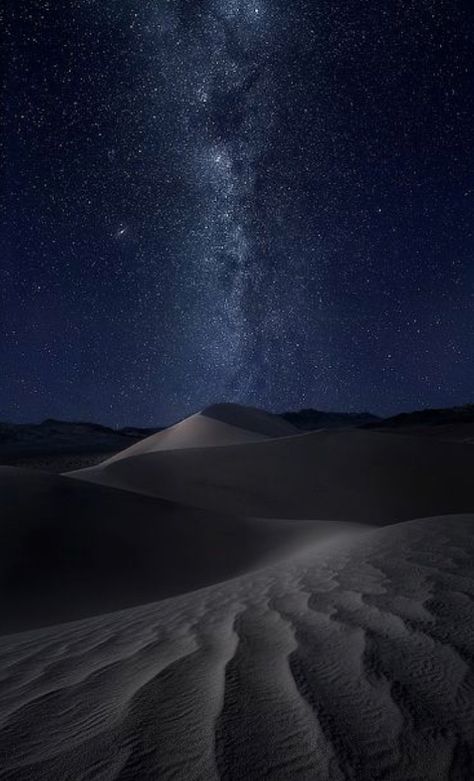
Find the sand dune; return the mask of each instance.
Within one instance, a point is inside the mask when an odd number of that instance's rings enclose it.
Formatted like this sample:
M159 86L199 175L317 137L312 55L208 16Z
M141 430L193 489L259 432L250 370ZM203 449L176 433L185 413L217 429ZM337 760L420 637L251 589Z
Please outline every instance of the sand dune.
M289 422L279 415L270 414L261 409L228 403L215 404L204 409L200 414L207 418L220 421L239 428L244 429L258 433L267 437L273 438L291 435L297 433L297 429Z
M120 452L106 461L107 465L121 459L146 453L193 448L203 448L257 442L265 439L291 435L296 433L296 429L290 424L280 418L256 409L230 404L221 404L212 406L174 425L147 438Z
M344 526L308 521L261 520L205 511L166 501L68 479L60 476L0 466L0 493L2 497L0 564L0 618L3 632L67 620L151 601L220 581L286 555L304 542L313 541L341 531Z
M474 508L474 449L469 445L362 430L336 430L314 432L246 444L156 452L147 452L149 439L140 443L141 452L127 450L118 460L70 474L75 478L181 502L215 511L263 517L308 518L380 524L437 514L467 512Z
M0 781L200 781L225 780L315 781L470 781L474 776L474 447L427 437L353 429L299 433L272 416L230 405L217 405L91 468L63 476L22 469L0 468L0 622Z
M0 639L1 688L0 713L0 779L63 781L127 779L285 779L429 781L472 778L474 741L473 612L474 516L456 516L415 521L321 544L271 567L182 596L122 612Z

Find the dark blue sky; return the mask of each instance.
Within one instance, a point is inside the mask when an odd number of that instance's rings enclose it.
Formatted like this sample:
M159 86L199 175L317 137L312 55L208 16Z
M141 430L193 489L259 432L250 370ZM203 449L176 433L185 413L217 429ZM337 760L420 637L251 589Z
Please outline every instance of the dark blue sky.
M301 0L160 0L77 0L61 3L50 0L9 1L5 14L5 82L2 101L6 121L0 190L1 355L0 420L36 420L48 417L92 419L114 424L164 424L215 401L232 400L278 410L311 406L344 410L367 409L380 413L474 401L474 330L472 60L468 3L442 0L368 3Z

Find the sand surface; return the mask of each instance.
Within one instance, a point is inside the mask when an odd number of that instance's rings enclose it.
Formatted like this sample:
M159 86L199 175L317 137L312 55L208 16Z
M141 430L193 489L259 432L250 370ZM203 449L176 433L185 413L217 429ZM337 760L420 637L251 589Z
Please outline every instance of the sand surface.
M138 455L123 450L118 460L74 473L75 478L160 497L211 510L263 517L307 518L379 524L444 513L470 512L474 507L474 449L471 445L354 429L310 432L281 438L224 447L189 448L171 451L147 452L145 439Z
M64 476L24 469L0 468L0 622L0 781L59 781L273 779L388 781L471 781L474 777L474 448L469 444L373 431L342 430L296 434L257 412L219 405L185 422L166 437L162 431L95 468Z
M474 654L472 558L474 554L473 516L455 516L411 522L325 543L277 565L184 596L75 623L2 638L0 642L1 684L0 727L1 779L69 779L263 779L394 779L408 781L473 778Z
M0 494L2 498L0 562L0 613L3 632L90 615L154 600L220 581L286 555L303 544L342 531L346 525L321 522L259 519L206 511L163 500L85 483L55 475L0 466Z

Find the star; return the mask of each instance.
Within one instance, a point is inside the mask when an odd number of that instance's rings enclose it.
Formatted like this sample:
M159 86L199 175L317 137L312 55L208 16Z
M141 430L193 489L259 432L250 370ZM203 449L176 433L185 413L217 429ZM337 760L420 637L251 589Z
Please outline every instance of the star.
M1 361L4 375L27 378L26 386L42 389L34 401L14 382L0 384L0 407L5 418L16 415L20 394L26 417L78 417L155 425L170 422L215 401L232 400L273 410L305 406L390 412L418 404L440 406L472 400L474 353L474 312L472 294L472 92L469 77L473 54L466 37L469 3L429 3L429 13L421 13L420 3L374 4L333 4L329 1L207 0L203 2L61 3L50 14L47 0L5 4L6 69L3 131L7 173L0 181L0 277L7 306L5 317L19 331ZM70 313L63 327L54 328L51 314ZM44 345L44 363L36 361L38 340ZM50 346L58 360L48 360ZM434 377L429 387L419 379Z

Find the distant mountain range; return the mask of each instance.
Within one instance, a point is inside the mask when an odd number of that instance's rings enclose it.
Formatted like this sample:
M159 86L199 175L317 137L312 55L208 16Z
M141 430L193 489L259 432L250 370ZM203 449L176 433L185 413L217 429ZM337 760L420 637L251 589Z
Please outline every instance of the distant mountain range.
M24 450L41 452L46 449L57 449L65 452L75 450L90 449L91 445L97 450L108 451L125 447L161 429L155 428L126 427L119 429L114 429L97 423L64 421L52 419L48 419L38 424L28 424L0 423L0 451L7 452L12 451L16 452Z
M281 414L281 417L299 429L309 431L321 428L331 428L353 426L357 427L367 424L377 424L381 419L374 415L366 412L354 413L327 412L314 409L303 409L299 411L292 411Z
M401 413L397 415L383 419L379 419L375 421L370 421L365 425L368 427L394 428L412 426L436 426L440 425L474 423L474 404L469 404L450 408L426 409L405 413Z
M447 408L417 410L384 418L367 412L353 413L325 412L313 409L306 409L283 413L282 417L296 427L303 430L314 430L320 428L330 428L351 426L369 428L399 428L421 426L433 426L455 424L474 423L474 404Z
M48 419L38 424L0 423L0 453L5 455L25 453L40 453L53 450L64 453L78 453L93 450L98 453L117 451L159 431L165 427L127 427L116 429L95 423L62 421L53 419ZM300 430L309 431L324 428L356 427L384 429L398 429L474 423L474 405L466 405L458 407L419 410L386 418L382 418L367 412L353 413L329 412L312 409L285 412L278 416ZM210 407L210 417L214 408Z

